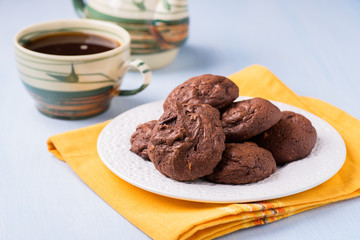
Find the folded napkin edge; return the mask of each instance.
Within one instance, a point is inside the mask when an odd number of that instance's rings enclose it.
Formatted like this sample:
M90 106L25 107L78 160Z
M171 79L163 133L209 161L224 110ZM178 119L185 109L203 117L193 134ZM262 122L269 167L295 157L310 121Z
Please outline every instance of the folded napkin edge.
M57 147L55 145L52 139L54 137L49 137L47 141L48 152L49 151L51 153L58 159L65 162L65 160L62 155L59 151Z

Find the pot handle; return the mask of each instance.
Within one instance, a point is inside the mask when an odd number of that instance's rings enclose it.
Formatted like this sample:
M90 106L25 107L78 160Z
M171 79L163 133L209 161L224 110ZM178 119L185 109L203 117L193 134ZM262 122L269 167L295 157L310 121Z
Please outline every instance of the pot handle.
M84 8L85 10L85 2L82 0L72 0L73 4L73 5L78 16L82 18L83 17L85 17Z

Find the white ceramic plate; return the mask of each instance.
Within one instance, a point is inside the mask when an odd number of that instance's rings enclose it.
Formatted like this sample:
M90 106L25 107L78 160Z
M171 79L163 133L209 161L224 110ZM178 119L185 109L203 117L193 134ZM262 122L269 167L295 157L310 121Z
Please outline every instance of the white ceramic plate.
M104 128L98 138L97 147L100 157L106 166L119 177L131 184L148 191L169 197L186 200L202 202L216 202L220 203L233 202L251 202L277 198L287 196L310 189L326 181L339 171L345 161L346 149L343 140L336 130L326 122L314 115L301 109L283 103L272 102L282 110L289 110L302 114L310 120L317 131L318 137L317 142L311 154L306 158L299 160L278 168L274 174L263 180L252 184L238 185L215 184L202 180L191 182L179 182L166 177L157 171L151 162L144 160L130 151L130 137L138 124L151 120L157 119L163 114L162 102L155 102L142 105L125 112L114 119ZM241 96L239 100L247 98Z

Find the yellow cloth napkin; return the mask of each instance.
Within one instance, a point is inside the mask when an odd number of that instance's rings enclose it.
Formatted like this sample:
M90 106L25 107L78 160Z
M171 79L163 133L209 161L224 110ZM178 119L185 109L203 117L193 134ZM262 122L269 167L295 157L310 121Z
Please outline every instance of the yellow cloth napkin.
M341 170L333 177L324 183L310 190L294 195L268 201L243 204L222 204L200 203L178 200L157 195L143 190L131 185L119 178L104 166L97 153L96 146L97 137L107 122L60 134L50 137L47 143L49 151L57 157L69 164L76 174L100 196L117 211L153 239L211 239L240 229L272 222L294 214L330 203L359 196L360 192L360 121L337 108L319 100L312 98L298 96L286 86L267 69L256 64L228 77L240 87L240 95L251 96L257 96L290 104L306 110L322 118L334 127L341 135L346 143L347 155L345 163Z

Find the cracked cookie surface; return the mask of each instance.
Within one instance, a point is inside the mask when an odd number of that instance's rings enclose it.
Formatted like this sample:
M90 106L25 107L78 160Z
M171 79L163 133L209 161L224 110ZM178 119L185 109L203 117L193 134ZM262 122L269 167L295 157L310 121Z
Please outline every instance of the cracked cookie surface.
M255 143L249 142L243 143L226 143L226 147L223 153L223 158L214 170L213 173L205 177L209 181L217 183L232 184L245 184L259 181L268 177L276 171L276 163L271 153L267 150L257 146Z
M283 111L281 119L278 123L268 130L252 139L259 145L269 150L273 155L278 165L279 164L283 164L304 158L310 154L316 143L317 137L316 129L312 126L311 121L302 115L291 111Z
M164 103L163 108L166 109L171 105L177 103L205 104L208 104L218 109L223 108L232 103L239 95L239 89L237 85L229 79L225 77L216 75L208 74L204 74L204 75L193 77L176 87L168 96Z
M225 133L227 142L241 142L255 136L268 129L274 125L280 120L281 116L281 111L273 104L269 101L265 99L261 98L253 98L233 103L223 110L221 117L222 126Z
M148 142L151 136L151 133L157 121L158 120L153 120L138 125L135 132L131 135L130 141L131 145L130 151L134 152L135 153L141 157L147 160L149 160L148 154L148 150L147 148Z
M155 168L164 175L179 181L186 181L195 180L206 175L210 174L221 159L223 151L225 147L225 135L222 129L218 110L206 104L183 104L177 103L166 109L155 126L148 144L148 152L150 160L154 163Z

